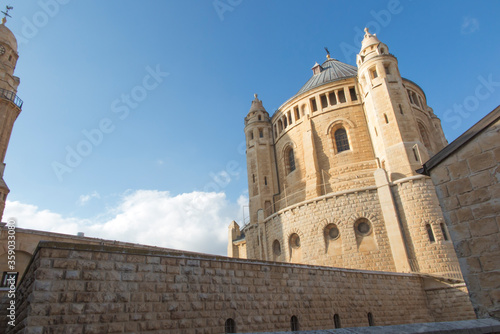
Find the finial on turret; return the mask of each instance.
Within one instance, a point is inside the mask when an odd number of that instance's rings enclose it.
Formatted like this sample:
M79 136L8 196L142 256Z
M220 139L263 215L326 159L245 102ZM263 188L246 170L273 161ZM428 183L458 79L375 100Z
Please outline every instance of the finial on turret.
M3 11L1 12L5 15L2 19L2 24L6 24L4 23L7 22L7 16L9 17L13 17L9 15L9 10L14 9L14 7L10 6L5 6L5 12Z
M256 92L254 95L255 99L259 98L258 97L258 94Z

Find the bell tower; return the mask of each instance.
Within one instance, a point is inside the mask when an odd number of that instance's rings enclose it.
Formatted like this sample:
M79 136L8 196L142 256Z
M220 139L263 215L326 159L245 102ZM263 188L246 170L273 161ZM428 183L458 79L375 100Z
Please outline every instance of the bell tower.
M249 201L250 223L257 223L257 213L261 208L268 216L272 211L273 196L277 191L275 161L273 142L273 137L272 126L269 115L256 93L249 112L245 119L245 131L247 151L247 167L249 191Z
M17 42L15 37L11 31L5 26L6 20L4 17L0 26L0 222L3 216L3 213L7 196L10 191L3 178L5 163L5 157L13 127L15 121L20 114L23 102L17 95L17 88L21 80L13 74L18 59L17 46Z
M418 125L413 113L403 80L399 72L397 59L394 55L390 54L387 45L381 42L376 35L370 33L366 27L360 53L357 56L358 78L363 94L370 135L376 156L379 160L382 168L386 170L391 181L418 174L416 172L428 158L425 148L422 144L418 130Z

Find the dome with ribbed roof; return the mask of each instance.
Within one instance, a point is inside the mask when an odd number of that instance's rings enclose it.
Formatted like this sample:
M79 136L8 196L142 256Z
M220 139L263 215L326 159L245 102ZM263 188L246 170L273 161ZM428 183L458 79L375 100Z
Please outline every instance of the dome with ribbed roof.
M321 66L318 70L318 63L313 68L314 74L298 92L297 95L301 94L312 89L328 83L347 78L354 77L357 75L357 67L343 63L333 58L328 58Z
M17 41L14 35L10 30L10 29L5 26L6 25L2 23L1 25L0 23L0 43L6 44L10 46L16 53L17 51Z

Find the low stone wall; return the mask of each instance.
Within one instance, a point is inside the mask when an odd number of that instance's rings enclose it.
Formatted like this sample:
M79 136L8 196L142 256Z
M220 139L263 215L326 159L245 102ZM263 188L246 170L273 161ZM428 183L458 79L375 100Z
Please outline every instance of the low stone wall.
M429 309L423 279L417 275L366 271L244 260L184 252L165 251L50 242L41 242L20 284L17 294L17 326L8 328L8 333L160 333L223 333L226 320L230 318L234 320L237 332L290 330L292 316L296 316L300 330L324 329L333 328L333 314L338 314L343 327L367 326L369 311L376 326L435 321Z

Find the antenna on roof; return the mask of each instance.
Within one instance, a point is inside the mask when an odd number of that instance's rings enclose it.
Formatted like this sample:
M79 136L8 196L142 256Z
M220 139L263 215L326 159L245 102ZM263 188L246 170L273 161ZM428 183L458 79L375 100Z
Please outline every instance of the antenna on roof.
M330 53L327 47L324 47L325 50L327 54L327 59L330 59Z
M1 13L3 13L5 15L3 19L2 17L2 24L5 24L6 20L7 21L6 17L12 17L8 14L9 10L12 10L13 8L12 6L8 6L7 4L5 11L1 11Z

